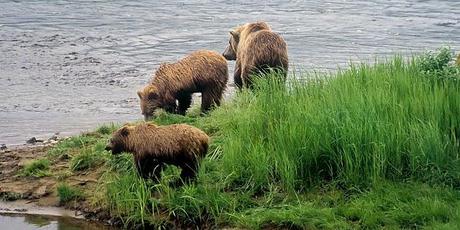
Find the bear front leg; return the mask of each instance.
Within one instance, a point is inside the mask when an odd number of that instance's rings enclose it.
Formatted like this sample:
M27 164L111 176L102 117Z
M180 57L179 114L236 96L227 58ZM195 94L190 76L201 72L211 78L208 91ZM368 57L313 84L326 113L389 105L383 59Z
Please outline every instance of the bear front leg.
M145 178L143 179L148 179L149 175L148 171L145 168L145 162L141 159L135 159L135 165L138 173L140 177Z
M201 112L204 114L205 113L210 109L212 104L214 100L214 96L212 92L213 91L208 90L207 91L203 91L202 94Z
M163 108L167 113L175 113L176 111L176 104L174 103L171 103L164 105Z
M190 94L188 95L181 95L178 99L179 104L178 106L177 113L183 115L185 115L187 110L190 106L192 102L192 95Z
M182 167L181 165L182 171L180 176L183 182L187 183L194 179L196 175L198 167L198 164L196 163L187 163L189 164L184 164Z

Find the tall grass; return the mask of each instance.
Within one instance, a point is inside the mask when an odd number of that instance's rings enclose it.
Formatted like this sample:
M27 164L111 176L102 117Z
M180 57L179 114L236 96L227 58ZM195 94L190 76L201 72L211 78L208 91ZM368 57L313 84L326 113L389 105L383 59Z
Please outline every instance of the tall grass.
M107 172L101 179L103 202L113 215L123 220L125 226L154 224L161 227L170 227L179 225L204 227L239 226L246 228L319 228L334 229L371 228L411 228L426 227L454 229L460 225L460 146L460 69L451 63L452 55L445 49L437 53L431 53L405 61L400 57L372 65L354 65L331 76L303 76L307 82L295 78L286 84L280 84L275 76L268 76L256 81L255 90L238 92L234 100L223 105L204 117L161 114L154 122L158 124L188 123L204 130L211 136L212 142L209 153L202 163L195 183L179 187L168 186L177 175L177 170L165 170L161 182L157 184L138 178L131 155L107 156ZM92 152L102 148L101 141L93 144ZM106 135L110 129L106 127L98 131Z
M296 80L291 81L287 89L273 80L264 79L257 82L257 89L254 93L246 91L239 94L234 107L226 107L225 111L217 111L213 120L219 123L224 136L222 146L222 166L226 175L233 175L234 187L257 189L267 189L271 183L281 183L283 187L290 191L302 189L323 180L335 180L347 186L367 186L382 179L401 180L412 178L420 181L440 182L456 187L460 186L459 136L460 118L460 82L456 80L455 72L449 72L449 79L434 81L426 76L426 72L421 69L420 58L405 63L402 58L397 57L391 61L371 66L367 65L351 66L350 70L339 72L336 76L327 78L318 78L306 84ZM438 61L450 60L440 58Z

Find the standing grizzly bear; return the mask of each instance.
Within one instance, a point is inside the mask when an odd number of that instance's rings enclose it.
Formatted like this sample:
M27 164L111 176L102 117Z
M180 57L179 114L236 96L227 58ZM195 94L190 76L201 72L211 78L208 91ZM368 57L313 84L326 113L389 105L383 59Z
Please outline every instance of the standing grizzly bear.
M283 38L278 34L273 32L267 23L263 22L257 22L253 23L248 23L238 27L229 33L231 35L228 46L222 55L228 60L236 60L234 75L234 81L237 87L241 89L242 86L252 88L252 82L249 75L260 72L265 72L270 69L282 71L285 79L288 69L288 59L287 46Z
M208 135L199 129L185 124L178 124L166 126L158 126L154 124L145 123L138 125L126 125L114 132L106 147L107 151L112 151L112 154L118 154L122 152L129 152L133 154L136 167L140 176L147 179L159 180L164 164L170 164L178 166L182 169L181 176L184 182L194 178L198 169L199 161L204 158L207 152L209 140Z
M190 106L192 101L192 94L198 92L202 92L202 99L201 110L203 113L209 110L213 103L219 106L225 89L228 78L228 70L227 63L224 57L215 51L209 51L203 50L196 51L175 63L169 64L162 64L156 72L151 82L140 91L137 92L140 99L141 110L146 120L151 118L157 108L162 108L171 113L176 113L185 115L186 111ZM176 104L176 99L178 102L178 107Z

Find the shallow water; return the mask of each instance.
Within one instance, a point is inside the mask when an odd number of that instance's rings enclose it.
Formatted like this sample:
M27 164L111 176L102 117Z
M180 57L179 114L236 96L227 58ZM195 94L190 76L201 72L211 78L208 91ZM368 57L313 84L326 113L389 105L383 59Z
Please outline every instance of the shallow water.
M228 30L241 23L259 20L265 20L287 40L291 65L297 69L314 70L331 70L355 60L372 60L376 57L385 57L397 53L408 55L447 44L458 50L460 46L460 2L456 0L414 0L392 1L382 0L270 1L254 3L239 0L213 1L118 1L36 1L0 1L0 144L20 144L30 137L35 136L46 138L59 131L63 135L71 135L107 122L124 122L141 118L135 91L148 81L152 72L161 62L173 61L194 50L201 49L224 50L228 40ZM233 75L233 62L229 66Z
M103 225L99 223L78 219L67 217L56 217L50 216L30 215L6 214L0 214L0 229L5 230L71 230L115 230L116 228Z

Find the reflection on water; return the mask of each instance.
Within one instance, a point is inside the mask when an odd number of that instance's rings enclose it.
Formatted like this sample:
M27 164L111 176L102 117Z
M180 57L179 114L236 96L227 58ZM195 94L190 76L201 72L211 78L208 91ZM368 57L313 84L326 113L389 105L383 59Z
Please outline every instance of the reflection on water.
M252 3L244 0L192 1L175 0L171 1L73 1L63 0L49 1L33 0L29 1L0 1L0 143L23 143L28 137L44 135L50 136L55 132L78 132L106 122L124 122L135 119L141 119L136 91L147 82L152 72L161 62L174 60L194 50L205 49L223 51L227 43L229 29L244 22L265 20L287 40L292 69L334 69L338 66L345 66L349 60L372 60L376 57L386 57L395 53L409 54L449 44L454 48L460 48L460 0L410 0L392 1L382 0L268 1ZM233 62L229 67L233 71Z
M38 229L55 230L115 230L116 228L108 226L103 225L99 223L86 221L73 218L57 217L32 215L0 214L0 229L5 230L34 230Z

